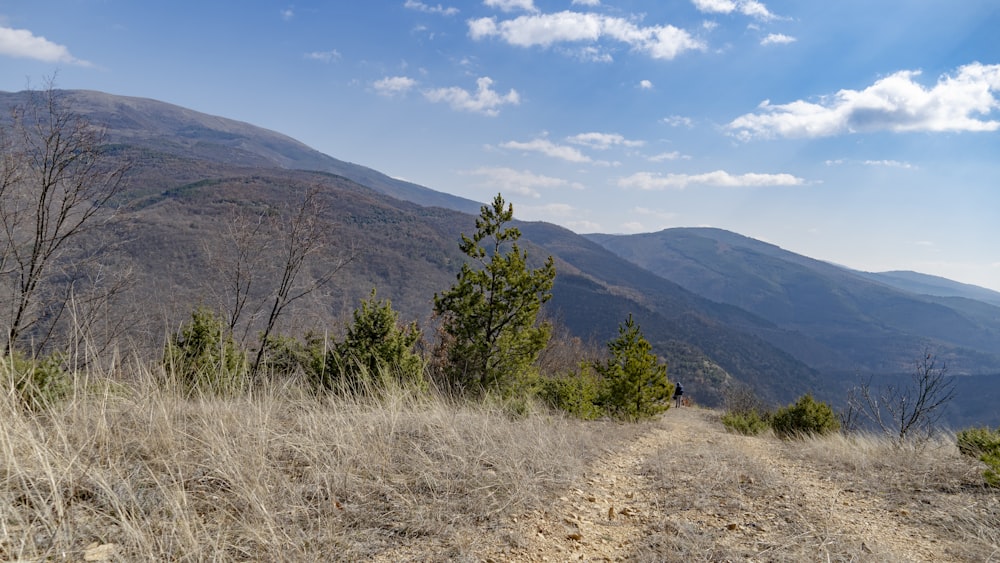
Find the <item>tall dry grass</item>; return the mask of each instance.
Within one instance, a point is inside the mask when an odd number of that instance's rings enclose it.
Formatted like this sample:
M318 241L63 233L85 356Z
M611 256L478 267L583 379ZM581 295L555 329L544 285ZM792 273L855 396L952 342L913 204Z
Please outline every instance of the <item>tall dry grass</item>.
M0 402L0 560L81 560L90 545L107 546L105 554L117 560L145 561L259 560L278 561L365 560L419 543L425 547L410 554L419 559L460 559L498 538L489 536L509 514L541 507L546 497L566 486L589 460L629 434L611 431L617 426L574 422L540 413L515 420L496 407L452 403L432 395L390 390L377 399L312 398L289 386L231 398L190 397L154 384L154 373L139 366L126 379L119 373L79 375L72 398L35 415L24 411L11 396Z

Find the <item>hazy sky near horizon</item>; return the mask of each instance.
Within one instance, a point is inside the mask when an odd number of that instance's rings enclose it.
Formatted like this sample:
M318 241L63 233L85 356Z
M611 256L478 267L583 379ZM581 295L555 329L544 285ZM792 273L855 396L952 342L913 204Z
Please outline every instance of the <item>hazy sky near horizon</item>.
M1000 4L993 0L772 1L744 0L348 0L248 1L0 0L0 91L39 86L55 72L58 86L153 98L279 131L330 155L436 189L483 202L502 191L520 219L552 221L578 232L636 233L681 226L715 226L760 239L798 253L868 271L914 270L1000 290Z

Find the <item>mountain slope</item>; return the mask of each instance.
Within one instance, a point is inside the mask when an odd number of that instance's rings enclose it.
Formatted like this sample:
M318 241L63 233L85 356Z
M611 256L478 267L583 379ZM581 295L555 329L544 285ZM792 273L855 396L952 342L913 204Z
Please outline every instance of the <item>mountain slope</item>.
M954 373L1000 373L1000 319L991 305L977 301L926 297L873 280L869 276L782 250L776 246L717 229L670 229L656 233L623 236L593 235L589 237L627 259L708 299L734 305L769 320L779 327L802 336L798 342L786 338L787 334L758 333L811 366L828 372L861 370L866 372L887 373L902 371L926 346L935 349L948 360Z
M891 271L875 273L862 272L861 275L868 278L905 291L922 295L941 297L957 297L979 301L1000 307L1000 292L994 291L973 285L956 282L945 278L909 271Z
M81 90L65 90L57 92L62 101L72 108L74 112L106 128L111 142L131 146L141 146L161 154L239 166L306 170L324 172L341 176L395 198L428 206L437 206L472 213L478 212L479 203L393 178L369 168L330 157L284 135L246 123L206 114L151 99L111 95L101 92ZM0 91L0 121L9 115L8 107L26 102L30 92L9 93Z

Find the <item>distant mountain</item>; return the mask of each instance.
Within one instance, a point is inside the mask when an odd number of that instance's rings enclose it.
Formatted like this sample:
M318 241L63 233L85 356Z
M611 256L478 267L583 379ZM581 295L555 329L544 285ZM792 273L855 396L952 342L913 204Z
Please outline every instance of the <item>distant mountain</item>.
M1000 309L986 302L969 299L971 295L990 297L991 292L925 276L873 275L865 274L788 252L779 247L723 230L681 228L640 235L592 235L588 237L627 259L710 300L739 307L771 322L784 331L751 331L822 372L903 373L924 348L936 350L955 374L1000 374ZM962 295L949 298L915 293L916 287L939 294Z
M131 146L140 146L164 155L220 163L231 166L318 171L340 176L392 197L426 206L437 206L476 214L482 204L390 177L370 168L338 160L317 151L287 136L246 123L206 114L151 99L119 96L94 91L67 90L59 92L63 99L78 114L106 128L111 142ZM8 107L25 102L30 92L9 93L0 91L0 107ZM0 120L9 115L5 110Z
M941 297L955 297L979 301L1000 307L1000 292L998 292L977 286L953 281L946 278L909 271L890 271L878 273L860 272L863 276L868 278L905 291L922 295Z

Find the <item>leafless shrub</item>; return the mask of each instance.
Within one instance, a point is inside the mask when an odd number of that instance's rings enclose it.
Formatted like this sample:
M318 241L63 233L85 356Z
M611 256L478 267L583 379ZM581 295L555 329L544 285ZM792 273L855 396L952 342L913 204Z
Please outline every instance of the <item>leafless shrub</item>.
M938 362L936 355L927 350L915 364L913 372L908 383L904 384L887 383L878 387L873 386L871 379L848 392L848 409L853 413L859 413L900 444L908 440L925 441L931 437L944 413L944 408L955 396L954 379L948 376L946 364Z

